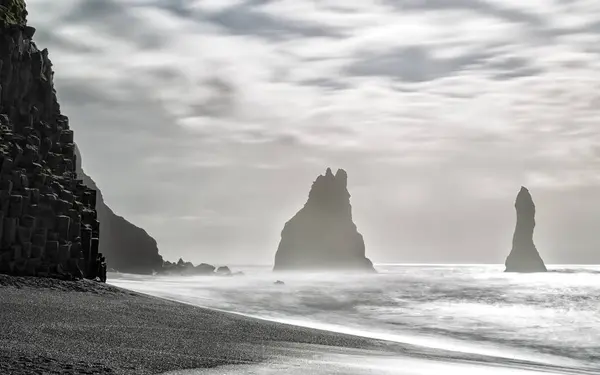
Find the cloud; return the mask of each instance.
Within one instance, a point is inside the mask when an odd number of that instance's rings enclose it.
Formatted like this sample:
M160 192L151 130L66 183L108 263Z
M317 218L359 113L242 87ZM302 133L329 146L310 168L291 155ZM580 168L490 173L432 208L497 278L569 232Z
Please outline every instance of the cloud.
M456 1L294 0L176 0L29 0L29 23L38 29L35 38L39 46L50 50L60 102L76 133L85 168L98 183L112 208L152 232L167 258L183 256L198 261L270 263L284 222L304 203L311 181L329 165L348 169L355 216L375 261L503 261L511 234L512 200L522 183L550 210L539 209L538 239L551 255L549 261L564 262L568 257L556 249L568 247L576 232L584 245L568 255L581 261L599 261L595 250L600 244L593 230L581 232L581 220L574 220L555 231L542 228L556 228L566 213L593 220L600 207L576 205L577 194L591 199L599 184L600 114L598 110L600 6L592 0L540 1L460 0Z

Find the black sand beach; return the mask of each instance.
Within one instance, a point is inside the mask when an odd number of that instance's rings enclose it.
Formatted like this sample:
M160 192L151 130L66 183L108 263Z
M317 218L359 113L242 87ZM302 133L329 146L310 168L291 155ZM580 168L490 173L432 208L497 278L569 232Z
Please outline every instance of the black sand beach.
M50 279L14 277L0 275L0 374L159 374L170 371L240 364L250 364L298 355L302 348L318 352L351 351L355 349L380 355L406 356L444 362L466 362L517 368L524 366L553 373L595 373L586 371L564 372L564 368L504 358L499 364L498 358L485 356L431 349L276 323L169 301L90 281L69 282Z
M26 374L41 373L64 374L155 374L171 370L212 367L229 364L251 363L261 361L275 354L280 343L302 343L352 348L391 349L391 344L367 339L268 322L191 306L139 294L107 285L88 281L70 282L48 279L11 277L0 275L0 374Z

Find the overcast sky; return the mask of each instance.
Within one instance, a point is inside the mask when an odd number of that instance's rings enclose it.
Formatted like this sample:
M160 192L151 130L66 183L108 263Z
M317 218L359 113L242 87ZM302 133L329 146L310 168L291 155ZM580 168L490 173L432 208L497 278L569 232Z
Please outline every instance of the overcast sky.
M546 263L600 263L600 2L596 0L287 0L28 0L30 24L38 29L34 38L39 47L48 47L54 65L56 86L63 112L70 117L86 172L97 182L111 208L154 235L165 258L226 263L272 263L283 224L305 203L312 180L328 166L347 169L355 222L365 238L368 256L375 262L415 262L502 263L510 250L515 218L513 203L521 184L529 187L538 208L535 242Z

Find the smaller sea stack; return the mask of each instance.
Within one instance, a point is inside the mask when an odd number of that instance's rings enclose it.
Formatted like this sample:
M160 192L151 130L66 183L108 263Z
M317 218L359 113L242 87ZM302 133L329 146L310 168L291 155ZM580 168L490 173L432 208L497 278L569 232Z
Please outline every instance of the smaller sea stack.
M350 201L350 195L347 189L347 174L343 169L339 169L334 175L328 167L324 176L320 174L312 186L308 200L302 209L290 220L286 223L281 235L281 240L275 258L274 270L357 270L375 272L372 263L365 255L365 244L362 236L353 222Z
M533 234L535 226L535 205L527 188L522 187L516 198L515 205L517 216L517 221L513 239L513 244L512 249L505 262L506 268L505 272L546 272L547 270L533 242Z

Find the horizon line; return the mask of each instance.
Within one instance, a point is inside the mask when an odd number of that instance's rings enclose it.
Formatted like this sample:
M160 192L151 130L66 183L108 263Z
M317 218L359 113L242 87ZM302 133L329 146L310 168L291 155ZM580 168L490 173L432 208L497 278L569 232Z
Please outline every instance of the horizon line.
M373 263L374 266L505 266L505 263ZM545 263L546 266L600 266L600 263ZM243 266L254 267L273 267L273 264L241 264L229 263L228 266L243 267Z

